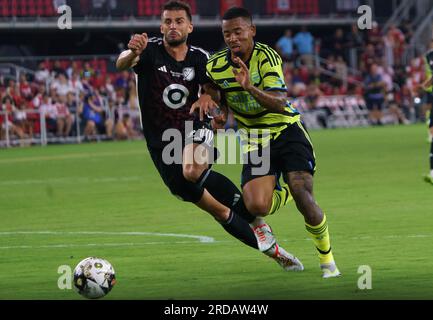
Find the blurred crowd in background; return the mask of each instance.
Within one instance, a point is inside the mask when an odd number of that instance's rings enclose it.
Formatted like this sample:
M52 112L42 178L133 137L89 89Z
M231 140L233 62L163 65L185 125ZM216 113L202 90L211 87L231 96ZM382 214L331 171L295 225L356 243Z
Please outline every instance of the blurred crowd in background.
M423 55L408 60L404 54L413 33L413 27L410 21L406 20L399 25L392 25L384 30L380 23L374 21L371 30L360 31L355 23L351 28L335 27L331 34L316 32L305 26L298 28L279 29L278 40L272 44L284 59L283 69L289 97L299 102L303 113L313 113L318 109L319 127L331 127L327 118L332 116L336 106L344 110L346 96L357 97L358 110L364 112L369 125L396 124L405 124L424 121L429 102L424 95L421 85L426 76ZM0 140L4 140L6 133L13 137L30 141L41 134L41 125L46 126L47 135L65 143L71 137L82 136L84 140L109 139L135 139L141 137L139 112L135 76L132 71L115 72L113 59L102 57L88 59L66 57L62 59L45 58L39 61L33 70L22 69L14 80L0 73ZM10 6L11 2L0 0L0 16L7 17L13 15L54 15L54 11L46 8L67 3L77 6L79 14L93 14L94 11L85 12L87 1L22 0L19 6ZM329 9L317 0L305 1L294 1L292 6L285 9L277 6L275 1L248 1L251 10L261 11L265 14L289 14L296 9L298 14L317 15ZM139 15L158 17L160 1L142 0L138 1L99 1L105 11L111 8L122 16L129 2L134 4ZM215 11L215 8L207 8L194 1L186 1L191 4L194 13L200 12L205 16L206 10ZM336 11L353 10L360 1L349 1L352 5L338 7ZM230 116L227 127L236 127L234 119ZM340 1L327 1L334 4L338 6ZM217 11L226 9L218 5ZM333 100L326 97L342 97ZM44 114L44 121L39 117ZM433 41L429 48L433 49ZM340 2L346 5L347 1ZM216 48L203 48L209 50Z

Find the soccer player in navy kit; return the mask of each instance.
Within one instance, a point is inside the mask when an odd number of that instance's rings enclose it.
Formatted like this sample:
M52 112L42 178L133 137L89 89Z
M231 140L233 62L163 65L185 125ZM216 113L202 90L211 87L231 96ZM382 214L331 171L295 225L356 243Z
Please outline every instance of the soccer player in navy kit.
M303 266L298 259L278 246L269 226L261 218L257 218L249 213L244 204L241 193L233 183L223 175L211 170L209 165L210 159L204 164L186 161L198 147L206 157L213 145L213 132L210 128L208 121L200 121L196 115L190 113L191 106L199 97L200 88L209 82L206 73L206 64L209 57L208 53L202 49L187 44L187 38L193 29L190 9L188 5L180 1L170 1L163 6L161 21L161 31L163 38L148 38L146 33L134 35L128 44L129 49L121 53L116 63L118 70L125 70L132 67L137 75L137 86L144 134L151 157L164 182L174 195L194 204L211 214L222 226L229 233L251 247L258 249L276 261L286 270L302 270ZM166 148L174 141L167 141L167 132L172 132L175 128L182 136L182 155L179 162L168 163ZM192 130L183 135L187 123L192 124ZM223 120L216 117L213 121Z

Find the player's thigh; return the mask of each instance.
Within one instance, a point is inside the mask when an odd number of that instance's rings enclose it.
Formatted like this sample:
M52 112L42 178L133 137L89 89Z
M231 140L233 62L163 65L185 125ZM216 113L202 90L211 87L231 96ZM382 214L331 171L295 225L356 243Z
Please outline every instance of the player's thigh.
M208 148L202 144L191 143L186 145L183 151L183 165L205 166L207 167L209 163L209 148Z
M189 144L184 147L183 153L183 158L182 167L184 176L188 181L197 182L201 176L204 171L209 168L209 153L208 148L200 144Z
M193 182L187 180L184 176L182 166L183 165L174 163L172 164L167 164L163 161L162 156L162 150L148 148L152 159L163 181L173 195L182 200L188 202L197 203L202 197L204 189Z

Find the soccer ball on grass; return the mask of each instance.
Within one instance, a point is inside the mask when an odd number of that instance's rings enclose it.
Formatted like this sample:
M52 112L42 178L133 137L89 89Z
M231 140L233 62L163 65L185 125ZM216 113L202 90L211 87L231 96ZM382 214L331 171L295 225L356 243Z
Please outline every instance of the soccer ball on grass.
M109 293L116 282L114 268L107 260L95 257L89 257L81 261L80 261L74 270L74 276L73 283L79 294L90 299L95 299L103 297Z

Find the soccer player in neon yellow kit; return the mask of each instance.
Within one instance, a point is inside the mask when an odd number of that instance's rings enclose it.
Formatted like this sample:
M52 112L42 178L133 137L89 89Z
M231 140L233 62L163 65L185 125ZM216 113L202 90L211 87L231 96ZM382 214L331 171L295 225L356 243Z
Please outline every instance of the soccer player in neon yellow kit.
M306 228L318 251L323 278L337 277L341 274L336 265L331 248L326 216L317 204L313 196L313 175L315 171L315 157L311 140L301 121L299 112L287 99L287 91L282 70L282 59L271 47L254 41L256 29L252 22L251 14L244 8L235 7L228 10L223 17L222 28L224 39L227 47L210 57L207 64L207 74L215 86L216 91L222 92L227 106L231 109L240 128L247 132L241 138L245 162L242 172L242 187L245 204L249 212L258 216L264 216L273 213L281 200L272 195L279 171L283 174L283 178L287 182L298 209L304 217ZM254 153L260 153L266 149L270 150L270 167L267 173L259 175L254 174L255 165L248 161ZM210 111L203 109L203 105L194 104L192 110L200 107L202 115ZM248 135L256 130L262 130L262 133L254 136ZM209 94L216 100L217 94Z

